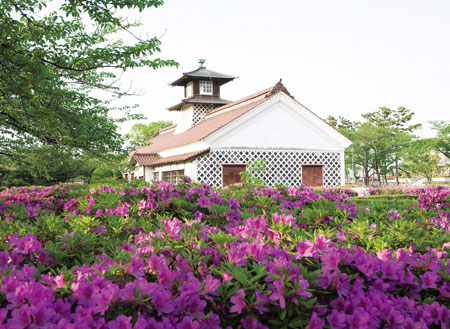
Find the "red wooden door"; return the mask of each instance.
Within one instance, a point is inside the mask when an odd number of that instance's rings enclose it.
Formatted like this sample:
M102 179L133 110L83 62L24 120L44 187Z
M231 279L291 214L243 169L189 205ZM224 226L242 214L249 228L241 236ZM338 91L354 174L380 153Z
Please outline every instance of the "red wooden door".
M323 166L321 165L302 165L302 183L308 186L323 186Z
M233 184L242 182L241 181L241 177L240 173L246 170L246 165L222 165L222 184L224 187Z

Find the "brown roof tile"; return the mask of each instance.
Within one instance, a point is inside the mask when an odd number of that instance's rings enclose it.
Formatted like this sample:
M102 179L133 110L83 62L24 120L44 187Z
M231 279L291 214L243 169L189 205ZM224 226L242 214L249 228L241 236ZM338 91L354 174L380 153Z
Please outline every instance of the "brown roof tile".
M135 153L131 155L131 161L136 161L139 165L143 166L147 166L152 164L155 161L161 158L160 157L158 154L154 153L144 153L144 154L137 152L135 152Z
M156 153L166 149L177 147L193 143L202 140L224 126L266 101L268 99L260 99L236 108L230 111L222 113L206 119L184 132L178 134L174 134L174 131L170 131L163 134L157 135L149 141L151 145L141 147L135 150L138 153Z
M272 87L268 88L256 93L240 99L238 100L225 105L212 110L207 113L206 116L216 113L231 107L251 100L267 94L274 88Z
M162 132L166 132L165 131L173 129L177 127L177 124L172 124L174 125L168 126L169 127L159 129L157 133L158 134Z

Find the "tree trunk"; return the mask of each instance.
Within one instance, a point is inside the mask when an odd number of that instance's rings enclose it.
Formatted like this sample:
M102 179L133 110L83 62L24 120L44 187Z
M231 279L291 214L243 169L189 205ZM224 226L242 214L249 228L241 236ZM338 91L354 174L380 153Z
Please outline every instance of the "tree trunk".
M363 162L364 169L363 167L364 173L364 185L369 185L368 169L367 158L367 151L364 147L364 164Z
M401 184L399 182L399 175L398 171L399 163L398 165L398 160L396 157L395 164L395 175L396 183L397 185Z

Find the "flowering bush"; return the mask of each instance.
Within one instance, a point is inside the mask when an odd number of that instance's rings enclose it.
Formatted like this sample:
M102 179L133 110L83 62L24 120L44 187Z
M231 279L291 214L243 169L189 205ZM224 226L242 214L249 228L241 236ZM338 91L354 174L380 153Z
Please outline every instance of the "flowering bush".
M179 186L161 181L148 187L141 183L89 186L82 190L69 187L23 188L3 191L0 195L1 232L0 245L0 328L215 328L446 328L450 327L450 310L449 215L444 195L428 189L429 197L420 195L416 203L404 208L376 210L357 208L344 190L314 191L308 187L293 188L233 187L216 190L206 185L194 185L187 179Z

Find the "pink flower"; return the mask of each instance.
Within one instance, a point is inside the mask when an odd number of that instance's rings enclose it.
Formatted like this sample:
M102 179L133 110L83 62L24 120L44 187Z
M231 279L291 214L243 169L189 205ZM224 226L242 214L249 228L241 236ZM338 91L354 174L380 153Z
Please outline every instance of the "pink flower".
M390 250L386 249L382 249L377 252L377 257L384 262L386 262L392 259L392 252Z
M318 250L323 251L328 248L329 244L331 243L331 239L325 238L326 237L322 234L317 234L316 241L315 240L315 245Z
M308 240L303 240L299 242L297 242L297 247L296 245L297 252L295 255L295 259L300 259L304 257L313 257L315 253L315 247L314 243Z

